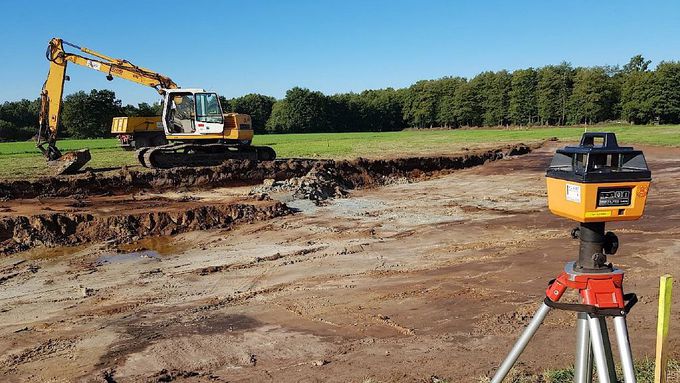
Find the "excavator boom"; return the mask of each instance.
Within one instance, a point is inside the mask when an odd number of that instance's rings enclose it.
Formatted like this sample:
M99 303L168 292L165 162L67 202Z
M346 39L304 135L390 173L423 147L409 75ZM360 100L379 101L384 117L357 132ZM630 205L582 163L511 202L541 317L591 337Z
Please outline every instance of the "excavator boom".
M87 149L62 155L56 145L61 113L64 82L67 78L66 71L69 62L102 72L107 74L107 79L112 80L114 76L156 89L159 94L164 94L165 89L175 89L179 88L170 78L145 68L136 66L126 60L112 58L89 49L72 44L54 37L49 43L46 53L50 66L47 78L42 88L38 138L37 146L48 159L48 164L54 167L56 174L67 174L75 172L83 167L90 159L90 155ZM72 47L91 57L65 52L64 45Z

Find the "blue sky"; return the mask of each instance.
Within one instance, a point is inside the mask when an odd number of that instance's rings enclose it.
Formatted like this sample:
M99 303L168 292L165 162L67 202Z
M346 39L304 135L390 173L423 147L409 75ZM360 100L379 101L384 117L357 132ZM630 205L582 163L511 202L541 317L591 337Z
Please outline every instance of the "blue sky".
M625 64L631 56L640 53L654 62L680 59L680 2L628 1L436 1L377 0L203 1L198 0L166 1L14 1L4 0L0 6L3 16L0 26L0 101L37 97L48 68L44 53L48 40L54 36L157 71L170 77L182 87L203 87L231 98L253 92L282 97L291 86L302 86L328 94L386 87L405 87L418 80L453 75L469 77L486 70L515 69L569 61L574 65ZM73 65L69 67L70 82L66 84L66 93L104 87L113 90L124 103L152 102L158 99L154 91L119 79L107 83L102 74Z

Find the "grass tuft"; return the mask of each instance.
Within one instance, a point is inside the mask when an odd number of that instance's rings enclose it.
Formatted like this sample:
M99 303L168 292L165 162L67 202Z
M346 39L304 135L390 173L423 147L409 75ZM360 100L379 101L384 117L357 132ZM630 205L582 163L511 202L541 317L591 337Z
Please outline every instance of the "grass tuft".
M536 374L516 368L512 369L504 381L506 383L572 383L574 378L574 366L563 369L546 370L543 374ZM635 374L638 383L654 383L654 378L655 360L647 358L634 362ZM671 359L668 364L668 370L667 375L669 383L680 383L680 362ZM479 379L479 383L485 383L490 382L490 377L483 377ZM622 378L622 372L619 365L617 368L617 377ZM593 376L593 382L597 382L597 377Z

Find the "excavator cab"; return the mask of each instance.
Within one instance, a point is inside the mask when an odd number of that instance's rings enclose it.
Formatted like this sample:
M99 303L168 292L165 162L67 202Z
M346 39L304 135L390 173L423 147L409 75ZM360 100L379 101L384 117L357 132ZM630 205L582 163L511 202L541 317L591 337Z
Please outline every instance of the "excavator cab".
M163 120L166 134L176 136L187 136L187 137L204 135L209 134L222 134L224 127L224 118L217 93L207 92L202 89L174 89L165 91L164 103Z

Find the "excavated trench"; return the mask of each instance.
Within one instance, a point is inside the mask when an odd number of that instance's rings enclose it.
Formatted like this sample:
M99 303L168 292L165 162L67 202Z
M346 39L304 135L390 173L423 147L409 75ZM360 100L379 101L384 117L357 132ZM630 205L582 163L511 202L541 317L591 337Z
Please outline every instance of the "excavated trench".
M157 199L144 200L148 209L130 209L124 204L119 205L120 211L112 212L91 211L87 209L69 209L62 211L41 211L36 214L6 216L0 219L0 252L6 254L27 250L36 246L47 246L78 245L92 242L109 241L113 244L129 242L150 236L164 236L199 230L216 229L227 229L238 224L265 220L291 213L284 203L276 201L241 200L206 204L195 202L190 203Z
M311 190L297 197L310 199L329 198L342 194L345 190L385 184L396 178L415 179L480 165L506 157L529 153L533 149L525 145L515 145L492 150L476 152L455 156L418 157L377 160L362 159L335 161L331 160L289 159L270 162L232 161L213 167L144 171L122 169L116 174L89 173L67 177L50 177L37 180L0 182L0 254L9 254L39 246L77 245L101 241L123 243L150 236L179 234L185 232L218 228L229 228L240 223L258 221L291 214L291 210L283 203L270 199L266 193L257 193L253 196L203 201L199 199L166 198L149 194L260 184L264 181L284 181L299 178Z

